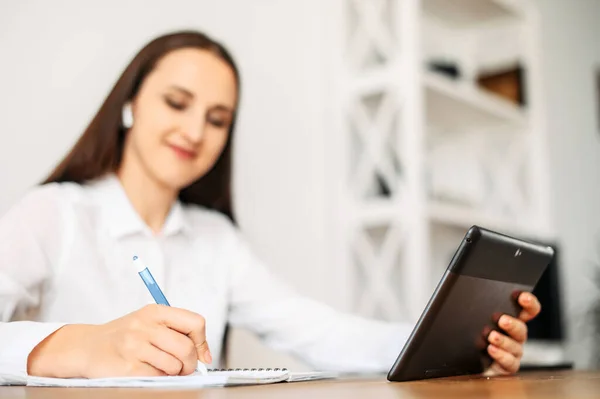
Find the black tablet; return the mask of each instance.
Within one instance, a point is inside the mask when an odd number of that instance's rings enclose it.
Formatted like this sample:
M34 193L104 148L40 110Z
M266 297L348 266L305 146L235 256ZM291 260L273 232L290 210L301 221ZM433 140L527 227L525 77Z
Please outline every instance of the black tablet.
M493 329L499 330L497 322L500 315L505 314L517 317L521 309L517 302L517 297L520 292L533 290L545 269L554 256L554 250L550 247L528 242L479 227L475 225L468 230L399 356L386 377L390 381L403 381L481 373L493 362L487 351L487 337Z

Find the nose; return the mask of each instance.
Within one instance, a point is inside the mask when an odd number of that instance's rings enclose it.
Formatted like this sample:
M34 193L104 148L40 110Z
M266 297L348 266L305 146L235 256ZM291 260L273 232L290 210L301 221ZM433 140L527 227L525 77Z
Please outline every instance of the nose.
M183 128L184 134L189 141L194 144L199 144L203 139L206 126L206 117L190 117L186 122Z

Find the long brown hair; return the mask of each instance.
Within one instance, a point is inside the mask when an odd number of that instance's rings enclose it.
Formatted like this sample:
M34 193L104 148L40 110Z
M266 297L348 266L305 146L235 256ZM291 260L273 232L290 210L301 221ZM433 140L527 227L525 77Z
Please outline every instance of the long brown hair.
M126 131L121 122L122 107L136 95L144 79L153 69L160 59L173 50L184 48L197 48L210 51L229 65L234 73L238 90L238 103L240 95L240 79L239 72L232 57L225 47L205 34L194 31L180 31L161 36L153 40L140 50L127 67L82 135L68 154L42 184L54 182L70 182L81 183L101 177L117 170L121 162ZM234 221L231 198L232 141L235 123L235 117L231 124L228 140L221 155L211 170L202 177L181 191L179 197L182 202L195 204L221 212Z

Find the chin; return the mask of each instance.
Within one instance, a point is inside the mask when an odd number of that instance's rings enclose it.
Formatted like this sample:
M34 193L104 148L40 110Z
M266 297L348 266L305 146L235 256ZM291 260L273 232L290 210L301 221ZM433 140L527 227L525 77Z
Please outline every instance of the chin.
M156 176L163 186L168 187L175 191L179 191L193 183L196 179L192 177L186 176L179 173L165 173L164 171L161 173L157 173Z
M170 187L172 189L176 191L180 191L193 183L203 176L204 174L199 175L197 174L192 174L188 172L185 173L180 170L174 170L170 171L162 171L156 174L157 176L164 186Z

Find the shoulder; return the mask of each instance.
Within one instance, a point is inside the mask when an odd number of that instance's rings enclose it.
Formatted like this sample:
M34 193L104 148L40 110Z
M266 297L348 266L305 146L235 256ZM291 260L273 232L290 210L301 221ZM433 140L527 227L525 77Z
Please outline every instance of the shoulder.
M5 214L0 217L0 230L16 237L20 234L32 235L38 239L40 243L57 243L59 238L63 236L67 225L73 204L82 195L82 189L79 185L72 183L51 183L30 188Z
M43 214L52 214L61 213L65 206L78 200L83 194L83 188L77 183L50 183L37 186L28 189L20 200L14 204L8 213L18 213L36 216L40 216Z
M42 200L59 201L69 201L78 197L81 196L84 191L84 187L80 184L71 182L63 182L59 183L49 183L37 186L34 187L27 191L25 196L25 200L29 200L38 201Z
M21 213L27 213L38 217L46 215L49 217L54 217L61 216L71 211L79 204L87 202L89 195L85 186L74 182L63 182L59 183L49 183L33 187L26 191L21 200L15 204L15 210Z

